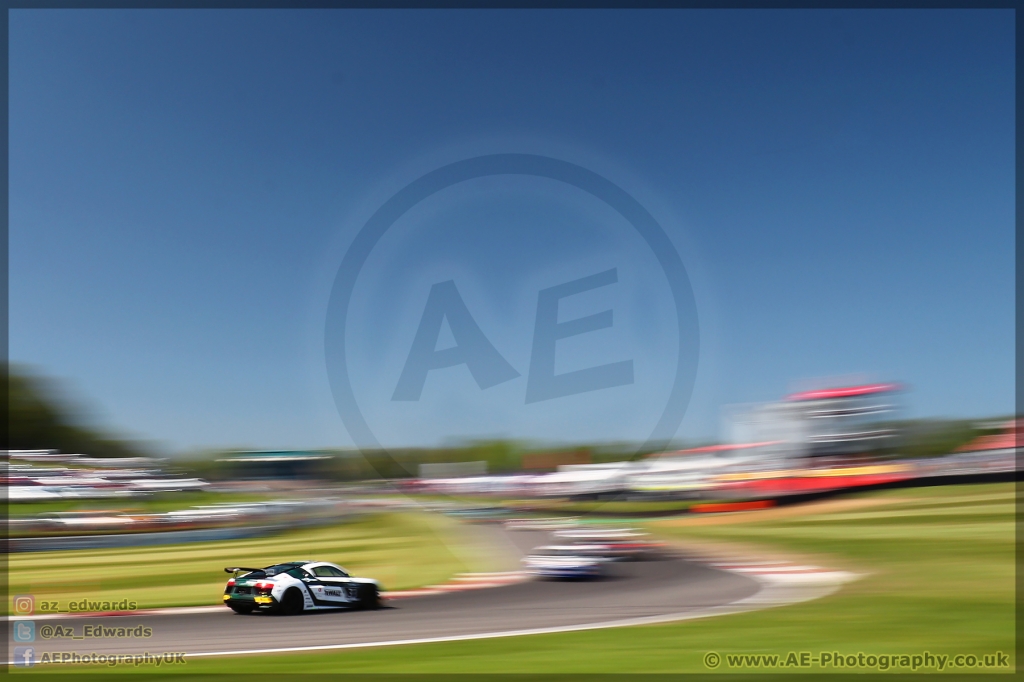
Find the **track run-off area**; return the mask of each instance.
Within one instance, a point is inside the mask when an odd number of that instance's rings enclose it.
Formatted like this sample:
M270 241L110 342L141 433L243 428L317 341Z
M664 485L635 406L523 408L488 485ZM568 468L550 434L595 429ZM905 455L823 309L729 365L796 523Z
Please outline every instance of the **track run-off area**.
M832 593L854 575L808 567L750 561L718 565L668 554L654 559L614 563L605 578L585 581L551 581L526 578L510 584L484 588L467 581L464 589L416 591L386 599L383 608L373 610L314 612L291 617L262 614L237 615L225 607L186 608L99 616L53 614L36 623L37 635L33 647L36 662L57 652L101 655L182 652L187 658L363 648L519 636L660 623L738 613L810 600ZM550 539L544 532L507 530L493 526L494 540L523 552ZM99 625L143 632L147 635L113 638L82 635ZM50 638L40 636L45 626Z

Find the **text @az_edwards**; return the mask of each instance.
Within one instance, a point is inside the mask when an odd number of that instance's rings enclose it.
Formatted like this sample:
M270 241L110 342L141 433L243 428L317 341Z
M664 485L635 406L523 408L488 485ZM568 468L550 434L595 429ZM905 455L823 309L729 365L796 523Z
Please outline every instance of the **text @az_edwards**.
M44 625L39 628L40 636L45 639L56 639L60 638L77 639L135 639L151 637L153 632L151 627L140 624L133 627L116 627L104 625L84 625L79 634L74 627L58 625Z

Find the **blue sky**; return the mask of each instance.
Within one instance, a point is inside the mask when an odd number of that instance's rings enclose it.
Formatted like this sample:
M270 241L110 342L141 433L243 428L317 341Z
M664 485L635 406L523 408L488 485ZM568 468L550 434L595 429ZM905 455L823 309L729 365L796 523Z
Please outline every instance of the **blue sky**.
M700 360L680 439L718 436L722 405L777 399L804 379L848 375L906 383L906 416L990 416L1014 411L1014 39L1012 11L167 11L15 10L10 20L10 358L59 378L93 402L98 420L119 433L152 440L169 452L204 447L311 447L352 445L326 378L324 335L330 289L348 245L372 212L409 181L448 163L487 153L533 153L571 161L614 181L652 213L678 250L694 293L700 325ZM664 407L679 341L663 274L641 240L603 203L556 182L507 177L474 181L435 195L398 220L369 259L354 289L347 342L355 398L378 439L390 445L500 434L549 439L644 438ZM563 301L559 320L614 310L613 327L558 342L558 373L632 358L636 382L531 407L523 403L538 290L609 268L619 268L619 283ZM522 377L481 391L464 366L431 371L418 404L389 401L432 284L452 278L479 327Z

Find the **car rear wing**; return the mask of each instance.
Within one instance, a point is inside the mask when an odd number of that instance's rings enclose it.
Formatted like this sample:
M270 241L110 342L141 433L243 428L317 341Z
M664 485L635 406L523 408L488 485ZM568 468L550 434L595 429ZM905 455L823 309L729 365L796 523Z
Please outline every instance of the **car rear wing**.
M227 567L223 570L228 573L236 574L240 572L251 572L264 571L260 568L234 567Z

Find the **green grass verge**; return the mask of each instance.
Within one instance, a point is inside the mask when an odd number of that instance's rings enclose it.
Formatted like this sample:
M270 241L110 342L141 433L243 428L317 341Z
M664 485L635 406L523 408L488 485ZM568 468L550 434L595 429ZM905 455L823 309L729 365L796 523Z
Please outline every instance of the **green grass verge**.
M51 501L27 502L10 502L8 508L9 516L13 518L33 516L38 514L56 512L108 510L143 513L159 513L184 509L195 506L225 503L240 503L265 501L274 498L271 494L192 491L177 491L173 492L158 493L144 497L124 499L109 498L103 499L62 499Z
M33 594L37 601L57 600L64 609L68 600L136 601L139 608L218 604L227 578L222 568L232 565L262 566L283 560L316 559L335 561L358 575L377 578L386 589L400 589L443 582L456 573L489 568L484 548L478 547L456 521L439 515L415 513L386 513L360 517L346 524L304 530L263 538L134 548L20 553L9 555L9 589L11 594Z
M680 541L741 544L867 575L834 595L812 602L751 613L661 625L464 642L343 651L192 660L179 672L220 674L253 671L290 675L319 672L376 673L657 673L710 672L703 662L707 652L787 655L791 651L881 654L1012 654L1014 650L1014 495L1012 483L889 491L805 507L648 523L653 530ZM722 663L715 672L756 672ZM820 667L774 670L770 672L824 672Z

